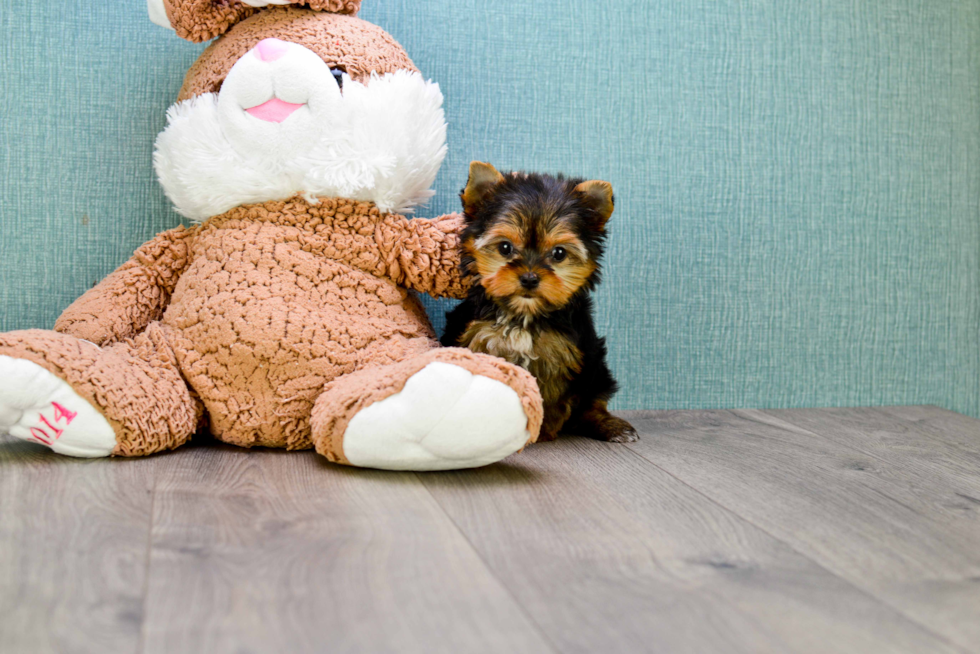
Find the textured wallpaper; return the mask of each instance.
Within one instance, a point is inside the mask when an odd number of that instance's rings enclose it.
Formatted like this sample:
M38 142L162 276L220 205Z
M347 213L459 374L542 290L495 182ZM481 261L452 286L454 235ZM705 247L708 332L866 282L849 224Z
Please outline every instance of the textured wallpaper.
M365 0L361 16L391 31L425 74L442 84L449 124L449 150L428 215L454 210L470 159L486 159L499 167L554 171L608 179L618 194L604 282L597 294L598 326L609 338L612 367L623 385L615 408L767 407L933 403L978 417L980 406L980 2L924 0L700 0L550 0L546 2L463 0ZM155 233L179 223L151 174L151 147L188 66L201 50L150 24L142 1L0 2L0 330L51 326L59 311ZM428 303L435 323L440 326L447 303Z

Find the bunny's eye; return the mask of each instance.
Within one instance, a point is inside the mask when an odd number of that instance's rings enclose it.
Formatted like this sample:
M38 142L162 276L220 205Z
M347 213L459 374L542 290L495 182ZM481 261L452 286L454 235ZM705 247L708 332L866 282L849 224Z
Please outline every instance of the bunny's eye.
M341 90L343 89L343 77L344 71L339 68L331 68L331 73Z
M513 247L511 243L505 241L499 244L498 250L501 255L505 257L509 257L513 252Z

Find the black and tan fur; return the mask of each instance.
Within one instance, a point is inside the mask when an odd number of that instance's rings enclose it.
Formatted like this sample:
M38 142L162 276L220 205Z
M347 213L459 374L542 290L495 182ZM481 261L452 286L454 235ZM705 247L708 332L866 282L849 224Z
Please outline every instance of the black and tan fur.
M562 430L602 440L622 442L637 440L632 425L608 413L607 403L618 387L607 366L605 340L595 333L590 294L599 281L606 224L613 211L613 194L609 183L523 173L501 174L491 165L473 161L467 186L461 193L466 225L462 238L462 271L475 281L467 299L447 316L447 327L441 343L499 356L525 368L537 378L546 411L539 440L554 440Z

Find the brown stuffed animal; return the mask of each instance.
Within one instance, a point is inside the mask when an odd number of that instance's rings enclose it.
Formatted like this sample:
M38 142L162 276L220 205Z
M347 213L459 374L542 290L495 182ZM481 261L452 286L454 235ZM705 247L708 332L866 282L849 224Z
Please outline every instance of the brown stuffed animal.
M139 248L131 259L71 305L56 322L55 331L31 330L0 334L0 429L72 456L140 456L180 446L205 425L221 441L246 447L314 448L333 462L367 467L422 470L474 467L502 459L536 439L543 412L534 379L522 369L496 358L454 348L440 349L415 291L462 298L457 247L461 220L454 214L430 220L400 216L432 195L429 189L445 153L445 126L438 86L424 80L400 46L385 31L356 17L359 0L310 0L285 6L279 1L149 0L151 16L193 41L218 37L188 71L178 102L168 111L169 125L158 138L154 162L160 180L177 210L197 224L164 232Z

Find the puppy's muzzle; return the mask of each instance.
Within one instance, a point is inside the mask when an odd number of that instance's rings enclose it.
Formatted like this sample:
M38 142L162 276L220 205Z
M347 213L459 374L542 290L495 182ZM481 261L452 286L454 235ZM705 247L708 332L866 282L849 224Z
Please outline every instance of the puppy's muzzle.
M540 278L537 273L528 271L519 276L519 280L522 287L527 290L534 290L539 286Z

